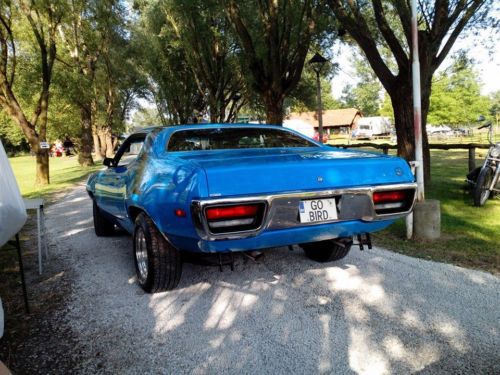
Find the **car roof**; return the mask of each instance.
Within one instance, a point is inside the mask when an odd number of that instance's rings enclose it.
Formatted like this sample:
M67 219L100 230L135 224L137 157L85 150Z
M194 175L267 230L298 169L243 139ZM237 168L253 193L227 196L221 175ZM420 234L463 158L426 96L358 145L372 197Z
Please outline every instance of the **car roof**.
M180 130L210 129L215 129L223 127L226 128L235 128L239 127L252 128L270 128L274 129L277 128L288 129L278 125L260 124L236 123L200 123L196 124L171 125L167 126L153 126L137 129L129 135L142 134L147 134L154 131L164 131L170 133Z

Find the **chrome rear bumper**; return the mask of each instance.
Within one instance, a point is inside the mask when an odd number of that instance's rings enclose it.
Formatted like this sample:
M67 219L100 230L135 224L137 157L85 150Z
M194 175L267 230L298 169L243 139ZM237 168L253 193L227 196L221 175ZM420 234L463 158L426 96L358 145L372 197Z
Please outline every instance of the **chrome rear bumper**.
M369 222L394 219L406 216L412 211L415 200L417 183L405 183L368 187L337 189L332 189L319 191L299 192L241 197L222 198L202 200L193 200L191 208L192 215L198 235L205 241L239 239L255 236L266 230L276 230L288 228L330 224L343 221L358 220ZM214 205L229 205L242 203L264 203L266 207L263 216L263 220L257 228L240 232L220 233L215 234L210 231L204 213L206 207ZM301 200L322 198L335 198L337 202L338 219L326 221L319 223L301 223L298 219L298 208ZM393 190L413 190L413 198L403 210L386 214L377 213L374 208L373 197L373 192L388 191Z

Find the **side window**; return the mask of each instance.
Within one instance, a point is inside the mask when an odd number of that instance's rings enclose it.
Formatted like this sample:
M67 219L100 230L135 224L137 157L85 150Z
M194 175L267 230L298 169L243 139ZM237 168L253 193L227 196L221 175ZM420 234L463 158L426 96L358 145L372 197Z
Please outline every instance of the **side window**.
M141 152L144 144L145 134L140 136L133 136L127 139L122 145L118 151L115 157L115 162L117 166L125 166L129 164L133 161L137 159Z

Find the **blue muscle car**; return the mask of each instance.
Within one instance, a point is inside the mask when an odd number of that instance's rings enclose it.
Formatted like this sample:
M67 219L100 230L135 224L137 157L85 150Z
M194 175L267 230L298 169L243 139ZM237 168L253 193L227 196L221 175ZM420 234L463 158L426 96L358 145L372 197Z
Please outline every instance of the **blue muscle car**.
M322 262L340 259L346 256L353 243L353 238L383 229L413 209L416 185L407 163L401 159L380 154L338 149L320 144L291 130L277 126L210 124L150 128L133 133L123 143L113 159L105 159L104 163L108 168L92 175L87 182L87 191L93 202L94 227L97 236L111 235L116 224L133 235L133 251L138 281L147 292L170 290L178 285L182 269L181 252L232 253L299 244L309 258Z

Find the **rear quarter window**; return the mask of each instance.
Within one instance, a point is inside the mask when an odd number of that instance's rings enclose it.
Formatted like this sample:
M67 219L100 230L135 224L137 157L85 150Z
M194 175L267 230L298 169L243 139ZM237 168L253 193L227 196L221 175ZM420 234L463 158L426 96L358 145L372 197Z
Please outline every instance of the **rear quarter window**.
M207 150L234 149L263 148L304 147L318 147L315 143L290 132L278 129L260 128L213 128L209 129L193 129L176 131L171 137L167 145L167 151L184 151Z

